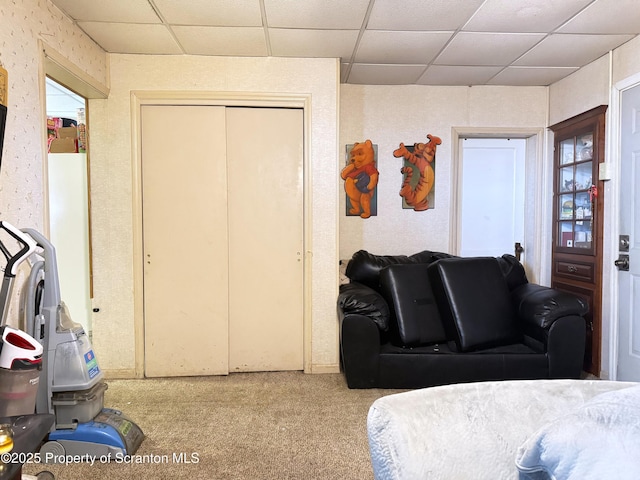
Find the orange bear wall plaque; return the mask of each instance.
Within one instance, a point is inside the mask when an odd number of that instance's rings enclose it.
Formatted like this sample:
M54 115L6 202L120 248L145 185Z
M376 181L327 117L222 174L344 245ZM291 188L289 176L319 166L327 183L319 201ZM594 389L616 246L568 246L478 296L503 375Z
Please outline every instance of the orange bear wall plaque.
M341 177L345 182L344 186L347 197L346 208L348 216L359 216L364 219L377 215L377 206L376 189L379 177L379 173L376 167L376 147L369 139L364 142L346 146L348 154L347 165L341 172Z

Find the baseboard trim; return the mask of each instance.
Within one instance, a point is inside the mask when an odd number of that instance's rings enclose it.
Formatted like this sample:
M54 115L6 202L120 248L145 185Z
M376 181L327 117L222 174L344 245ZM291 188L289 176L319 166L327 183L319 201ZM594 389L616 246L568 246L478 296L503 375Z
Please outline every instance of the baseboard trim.
M140 378L136 373L135 369L102 369L106 379L135 379Z
M311 369L311 374L329 374L340 373L340 368L339 364L332 364L324 365L312 364Z
M142 377L137 375L135 369L102 369L106 379L137 379ZM340 368L339 364L330 364L324 365L312 364L310 371L304 372L311 374L331 374L340 373Z

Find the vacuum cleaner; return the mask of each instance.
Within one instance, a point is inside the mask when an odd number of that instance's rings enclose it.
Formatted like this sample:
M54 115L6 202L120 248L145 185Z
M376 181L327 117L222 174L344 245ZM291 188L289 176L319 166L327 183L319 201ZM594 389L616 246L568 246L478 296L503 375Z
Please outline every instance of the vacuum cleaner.
M21 232L10 225L0 222L0 252L4 258L4 274L0 288L0 417L8 417L29 414L34 412L41 369L43 349L40 343L26 333L7 324L10 302L14 283L19 265L30 255L35 251L35 243L31 241L27 242L23 241Z
M37 340L43 347L43 361L36 401L36 413L49 413L55 416L54 425L40 451L43 462L70 455L86 458L114 459L132 455L136 452L145 437L142 429L118 410L104 407L104 393L108 388L89 339L81 325L72 320L67 307L61 299L55 248L43 235L32 229L18 230L10 226L12 234L20 236L19 241L25 245L35 245L26 256L22 254L19 261L29 260L31 269L23 291L23 311L27 333ZM8 228L7 222L0 222L0 227Z

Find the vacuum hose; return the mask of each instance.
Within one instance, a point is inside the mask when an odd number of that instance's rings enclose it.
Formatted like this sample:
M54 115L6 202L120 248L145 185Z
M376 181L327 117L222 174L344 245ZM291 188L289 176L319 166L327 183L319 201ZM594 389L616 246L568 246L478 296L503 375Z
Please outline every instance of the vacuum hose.
M44 286L44 272L43 274L44 265L44 261L37 261L32 267L31 271L24 288L24 292L23 303L24 301L25 328L27 333L36 339L40 341L43 337L44 332L40 331L36 331L36 316L41 314L42 302L42 297Z

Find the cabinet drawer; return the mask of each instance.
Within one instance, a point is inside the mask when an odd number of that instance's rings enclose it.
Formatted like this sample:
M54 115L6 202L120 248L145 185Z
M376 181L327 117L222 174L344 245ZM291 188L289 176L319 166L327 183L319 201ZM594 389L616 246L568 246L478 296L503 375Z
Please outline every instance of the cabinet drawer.
M562 276L581 279L589 281L594 281L595 275L595 271L594 264L590 263L586 264L582 263L567 261L555 261L555 273Z

